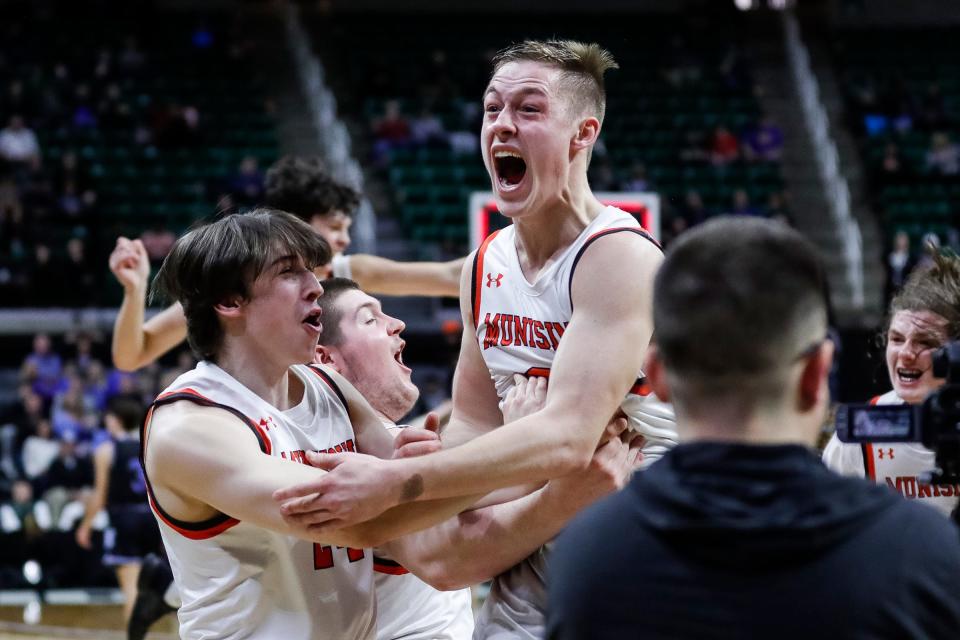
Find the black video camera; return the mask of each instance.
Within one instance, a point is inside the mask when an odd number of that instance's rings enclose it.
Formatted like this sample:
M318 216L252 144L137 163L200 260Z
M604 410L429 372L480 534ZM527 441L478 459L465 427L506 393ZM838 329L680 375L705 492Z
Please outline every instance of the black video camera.
M899 442L919 442L935 452L936 468L921 476L921 482L932 484L955 484L960 482L960 341L952 341L933 354L933 376L947 381L942 387L929 395L921 405L839 405L836 417L836 432L839 440L850 443Z

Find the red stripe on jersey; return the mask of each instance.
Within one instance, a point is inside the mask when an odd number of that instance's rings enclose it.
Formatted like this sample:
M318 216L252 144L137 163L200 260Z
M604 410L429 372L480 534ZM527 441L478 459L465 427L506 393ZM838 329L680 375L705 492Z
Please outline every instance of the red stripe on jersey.
M480 246L474 259L474 268L472 276L473 291L472 294L472 307L474 328L478 328L479 324L479 320L478 316L481 302L482 280L485 253L489 245L501 230L497 230L486 238Z
M881 396L877 396L873 397L869 402L870 405L878 405Z
M376 572L389 575L405 575L411 573L401 565L393 561L374 556L373 563L373 567Z
M638 379L635 383L630 389L629 393L636 395L643 396L647 396L651 394L652 390L648 384L646 383L645 379Z
M237 519L227 516L223 516L223 519L217 518L217 523L212 526L194 529L185 528L170 519L159 507L156 503L151 490L148 490L148 502L153 512L169 527L185 537L194 540L199 540L210 539L240 523Z
M870 444L863 444L863 453L865 465L865 469L868 477L872 480L876 481L876 472L874 462L874 455L873 446Z
M551 370L550 368L542 367L531 367L523 374L527 377L540 377L549 378Z

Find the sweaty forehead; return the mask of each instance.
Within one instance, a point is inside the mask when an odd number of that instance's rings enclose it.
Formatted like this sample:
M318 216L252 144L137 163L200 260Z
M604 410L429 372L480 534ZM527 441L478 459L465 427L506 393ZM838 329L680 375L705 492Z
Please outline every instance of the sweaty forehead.
M345 316L354 316L360 312L363 308L370 308L375 311L380 308L380 304L378 300L362 291L354 289L350 289L342 294L337 302Z
M922 334L945 338L948 330L948 321L938 314L931 311L918 311L900 310L892 317L890 328L904 334Z
M548 95L552 95L554 87L563 71L552 65L531 61L517 61L507 63L495 72L488 85L487 92L494 90L500 93L505 93L530 90L539 90L544 92Z

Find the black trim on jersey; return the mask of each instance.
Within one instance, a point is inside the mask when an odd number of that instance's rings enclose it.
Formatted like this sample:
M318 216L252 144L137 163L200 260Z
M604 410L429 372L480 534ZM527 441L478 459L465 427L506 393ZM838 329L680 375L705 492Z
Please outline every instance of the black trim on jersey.
M477 305L478 298L477 293L479 258L481 253L480 248L475 250L472 263L471 276L470 297L473 323L475 326L478 324L477 315L479 312ZM481 247L483 246L481 242Z
M172 516L162 507L154 494L145 465L145 450L147 421L151 419L153 412L156 408L182 400L190 401L202 406L224 409L238 417L244 422L253 433L257 439L262 452L267 453L270 448L263 438L255 423L251 419L236 408L221 404L197 394L185 392L175 392L156 399L148 408L145 419L140 431L140 447L139 460L143 472L148 494L154 506L164 519L180 528L190 531L203 531L220 525L235 518L222 513L200 522L183 521Z
M577 252L572 264L568 284L568 296L572 310L573 306L572 293L572 283L577 265L587 248L595 241L602 237L623 231L635 233L648 240L658 249L662 252L663 250L659 242L655 239L645 230L641 228L625 227L618 227L600 231L590 237Z
M871 453L868 448L868 444L863 443L859 446L861 447L862 459L864 474L864 478L871 480L875 480L875 478L872 478L870 472L870 461Z
M399 568L406 568L399 563L393 560L384 558L374 555L373 559L375 563L384 566Z
M338 397L347 413L349 414L349 406L342 391L330 375L320 368L313 365L307 365L309 369L320 376L332 389Z

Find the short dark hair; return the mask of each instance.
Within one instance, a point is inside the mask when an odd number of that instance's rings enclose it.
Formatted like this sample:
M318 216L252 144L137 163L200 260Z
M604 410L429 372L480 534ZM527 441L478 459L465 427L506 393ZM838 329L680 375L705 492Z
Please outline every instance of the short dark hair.
M910 275L902 288L891 300L888 319L884 328L888 329L893 315L899 311L928 311L938 314L946 320L948 338L952 340L960 338L960 259L955 255L943 253L939 248L929 245L925 249L933 260L929 265L915 269Z
M322 310L321 320L323 327L319 341L320 345L331 347L340 345L344 337L339 327L343 316L342 310L336 303L343 293L353 290L361 290L357 282L347 278L335 277L321 281L324 292L317 302Z
M114 415L119 421L124 431L129 432L138 430L142 424L145 412L143 404L131 397L127 396L117 396L110 401L107 407L107 413Z
M814 246L797 232L781 223L762 219L726 216L713 219L680 236L671 246L655 280L653 307L656 343L671 381L671 390L679 404L692 404L733 396L737 402L762 402L783 394L783 373L795 357L827 334L827 303L823 265Z
M361 200L359 193L350 187L333 179L321 159L314 157L284 156L272 165L267 172L265 180L265 204L269 207L286 211L309 223L314 216L327 214L335 210L340 210L351 216Z
M606 99L604 75L607 70L619 68L611 53L595 43L587 43L571 40L551 40L541 41L527 40L503 49L496 53L493 59L494 74L507 63L519 61L533 61L551 65L563 70L563 78L569 85L577 99L577 105L586 111L590 110L602 124L605 115Z
M231 215L192 230L178 240L164 261L154 280L154 290L181 303L187 320L188 342L197 359L214 361L222 344L224 332L213 306L233 296L249 298L250 286L271 262L278 257L290 254L300 256L310 269L330 261L330 246L301 220L285 212L261 208L248 213Z

